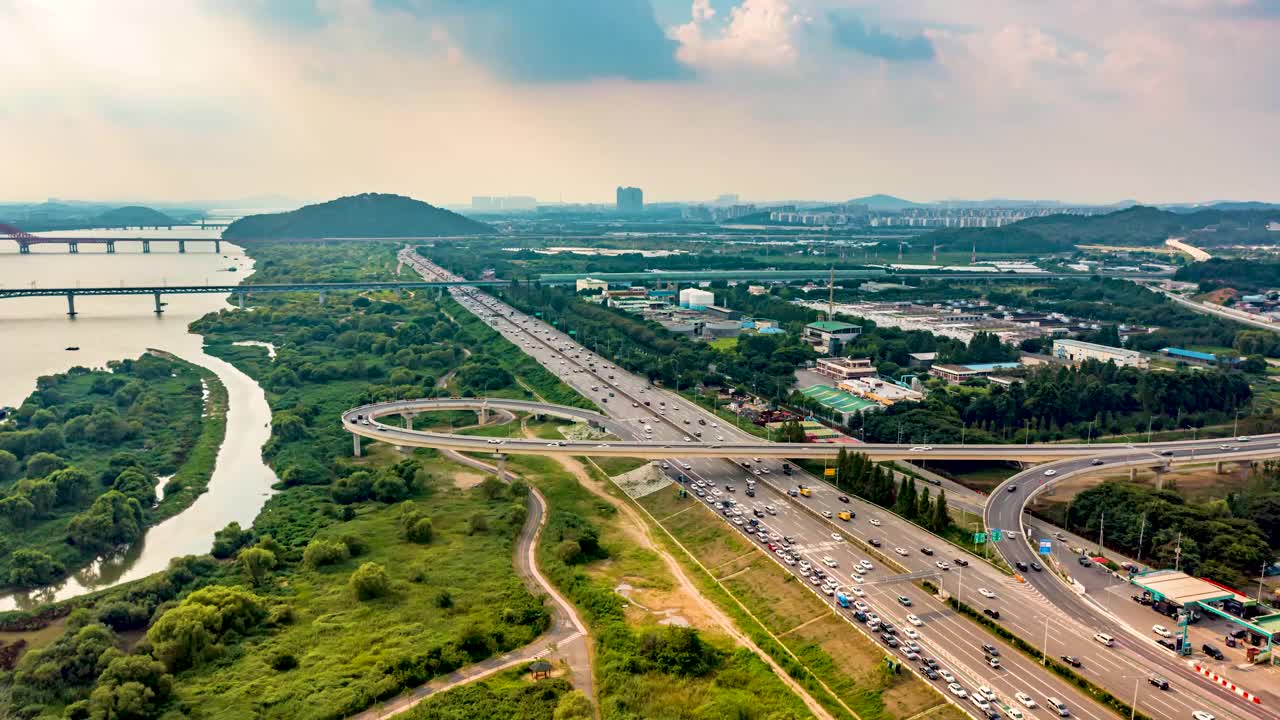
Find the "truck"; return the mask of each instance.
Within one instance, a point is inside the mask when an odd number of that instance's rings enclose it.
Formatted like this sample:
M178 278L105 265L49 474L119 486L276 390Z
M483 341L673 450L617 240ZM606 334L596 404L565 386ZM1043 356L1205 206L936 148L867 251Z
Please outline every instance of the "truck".
M788 463L782 463L782 472L786 475L792 475L792 466Z
M803 486L799 486L799 494L805 497L809 497L813 494L810 488Z
M840 511L837 516L841 520L846 521L850 521L852 518L852 513L849 511Z
M846 608L850 607L850 601L848 596L845 593L841 592L836 594L836 598L838 603L841 608Z

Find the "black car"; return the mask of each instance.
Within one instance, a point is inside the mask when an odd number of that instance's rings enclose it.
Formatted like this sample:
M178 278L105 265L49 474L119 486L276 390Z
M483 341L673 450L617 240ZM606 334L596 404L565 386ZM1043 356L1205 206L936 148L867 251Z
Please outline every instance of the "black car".
M892 635L885 633L881 635L881 639L891 648L897 648L899 645L899 641Z
M881 541L875 538L872 538L867 541L871 546L878 548L881 547Z
M938 666L938 663L935 659L926 657L922 659L923 664L928 667L936 670Z
M938 680L940 676L935 670L927 665L921 665L919 669L921 673L930 680Z
M1066 655L1059 657L1062 661L1075 668L1079 668L1082 667L1082 663L1078 657Z
M896 635L896 628L891 624L887 622L882 621L881 626L881 630L885 633L891 635Z
M793 540L792 536L784 536L783 539L786 543L790 544L794 544L795 541Z
M983 613L989 617L997 620L1000 618L1000 614L998 610L989 608L984 608Z
M954 558L954 563L958 566L963 567L967 567L970 563L965 559L960 557Z
M1015 566L1019 571L1026 572L1028 569L1028 565L1024 562L1020 561L1016 561Z
M1207 655L1215 659L1220 661L1224 659L1224 655L1219 649L1212 645L1206 643L1202 645L1202 651Z
M1030 564L1031 569L1037 572L1041 572L1043 568L1041 564L1036 561L1032 561Z
M1099 466L1104 464L1104 460L1099 458L1095 458L1089 463L1093 466Z
M983 644L982 648L985 654L994 657L999 657L1000 653L998 648L990 644Z
M923 547L919 549L923 555L930 556L934 555L934 550L929 547Z
M1158 644L1170 650L1176 650L1177 646L1175 641L1170 639L1162 639L1157 640Z
M1169 690L1169 681L1161 676L1150 676L1147 681L1152 685L1157 687L1162 690Z
M839 501L845 503L849 503L850 499L845 495L841 495L837 497Z

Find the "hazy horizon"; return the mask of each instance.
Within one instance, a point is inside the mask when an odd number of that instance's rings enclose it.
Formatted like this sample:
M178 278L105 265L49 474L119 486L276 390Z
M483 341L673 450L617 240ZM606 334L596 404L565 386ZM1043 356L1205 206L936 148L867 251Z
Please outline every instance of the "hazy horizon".
M880 192L920 202L993 198L1108 204L1133 199L1145 204L1206 203L1221 200L1280 202L1280 83L1280 4L1266 0L1072 0L1050 4L932 0L483 0L321 0L95 4L0 0L0 21L15 30L0 51L0 155L8 159L0 194L7 202L40 202L50 197L209 204L267 195L312 202L363 192L391 192L446 206L466 205L473 195L530 195L542 202L609 203L618 184L643 187L647 203L708 201L735 192L745 201L844 200Z

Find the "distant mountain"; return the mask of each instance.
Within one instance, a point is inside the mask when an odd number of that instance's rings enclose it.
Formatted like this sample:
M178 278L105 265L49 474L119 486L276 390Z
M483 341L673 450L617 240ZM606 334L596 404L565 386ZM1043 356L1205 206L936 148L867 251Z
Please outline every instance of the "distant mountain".
M875 194L867 196L849 200L848 204L858 204L867 205L871 210L880 211L899 211L905 209L926 206L923 204L884 194Z
M171 227L179 223L173 218L152 208L141 206L128 206L113 209L102 213L94 219L95 226L107 228L118 227L122 228L133 227Z
M494 232L491 227L447 210L407 197L390 194L367 193L302 207L290 212L246 216L230 224L223 233L225 239L305 238L341 237L418 237L480 234Z
M1119 211L1093 216L1059 214L1030 218L999 228L940 230L921 236L920 241L926 243L937 242L939 249L968 250L976 245L978 252L1025 253L1072 251L1077 245L1091 244L1140 247L1158 246L1171 237L1186 237L1196 245L1222 245L1245 241L1273 244L1280 240L1264 229L1269 221L1280 220L1280 211L1257 210L1251 211L1200 210L1188 213L1178 213L1145 206L1134 206Z
M1165 206L1161 208L1177 213L1184 214L1207 210L1236 211L1269 211L1280 210L1280 205L1255 201L1220 201L1204 204L1182 204Z

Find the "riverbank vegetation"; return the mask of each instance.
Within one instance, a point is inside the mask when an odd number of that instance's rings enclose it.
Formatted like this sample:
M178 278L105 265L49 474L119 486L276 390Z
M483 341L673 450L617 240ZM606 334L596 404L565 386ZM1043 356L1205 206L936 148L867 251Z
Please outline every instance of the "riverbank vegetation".
M112 364L109 370L72 369L66 373L39 377L36 389L0 428L0 559L0 587L31 588L51 583L88 564L98 555L115 551L138 539L146 528L185 509L206 488L225 429L226 391L212 373L168 355L152 353Z

